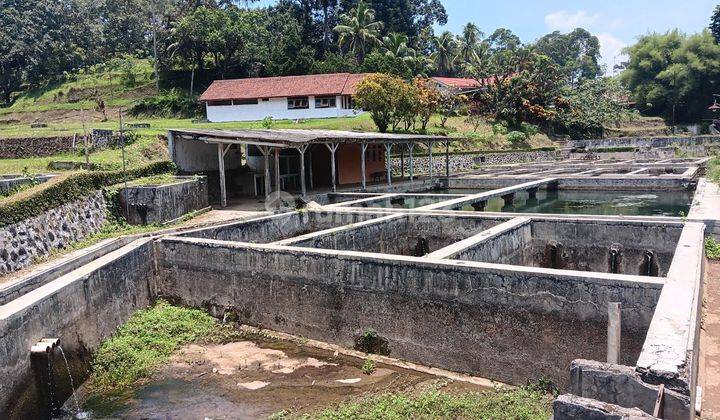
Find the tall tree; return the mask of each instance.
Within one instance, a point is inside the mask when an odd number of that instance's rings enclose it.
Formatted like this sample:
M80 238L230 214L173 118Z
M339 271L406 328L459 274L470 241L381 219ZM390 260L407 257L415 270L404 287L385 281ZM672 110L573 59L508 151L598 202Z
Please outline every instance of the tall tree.
M434 39L435 50L433 58L437 72L441 75L448 76L452 74L454 70L454 62L456 55L457 44L455 38L451 32L447 31Z
M482 38L484 35L476 25L472 23L467 23L463 28L462 33L459 38L458 58L465 62L474 62L478 60L479 50L481 47Z
M569 84L575 86L579 85L582 81L595 78L603 73L599 63L600 53L600 46L598 38L582 28L577 28L566 35L557 31L553 32L542 37L536 42L535 47L539 52L548 56L555 62L566 76Z
M348 14L342 16L343 24L337 25L334 29L339 35L339 46L346 51L352 51L356 56L361 64L366 55L372 47L380 44L380 31L383 27L383 23L375 20L375 11L371 8L364 1L360 1L355 8L350 10Z
M717 5L711 17L711 22L709 28L713 36L717 43L720 43L720 5Z
M385 54L393 57L402 58L412 56L415 54L414 50L408 47L408 39L407 35L399 33L391 33L382 38L382 44L381 49Z

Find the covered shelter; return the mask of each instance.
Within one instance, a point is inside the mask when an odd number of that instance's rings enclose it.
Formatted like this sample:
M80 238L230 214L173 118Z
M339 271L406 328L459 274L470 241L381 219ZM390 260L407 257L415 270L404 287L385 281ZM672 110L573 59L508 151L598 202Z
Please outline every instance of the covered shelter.
M427 148L429 161L428 177L433 178L433 166L432 145L438 142L445 145L445 175L449 177L449 142L461 140L444 136L325 130L276 129L249 129L235 130L213 129L170 129L168 133L169 148L172 159L182 171L187 173L217 170L219 175L219 200L222 207L227 205L227 187L226 170L243 166L248 168L247 177L252 179L252 192L256 195L268 195L273 191L271 183L274 179L275 191L292 189L299 190L303 197L307 195L308 187L327 186L334 192L339 184L359 184L363 190L367 187L368 178L375 180L382 179L392 186L392 166L390 157L395 147L403 156L407 150L410 180L414 179L413 156L414 149L419 143ZM404 159L401 158L401 171L404 175Z

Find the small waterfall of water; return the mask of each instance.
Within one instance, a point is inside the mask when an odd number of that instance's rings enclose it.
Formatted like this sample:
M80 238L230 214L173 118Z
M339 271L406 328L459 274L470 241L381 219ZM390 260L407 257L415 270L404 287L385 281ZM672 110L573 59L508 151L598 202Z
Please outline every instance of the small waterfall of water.
M74 383L69 364L63 349L59 344L57 347L62 355L67 372L69 378L72 391L72 397L74 401L76 409L76 414L80 413L81 411L77 397L76 393L76 389Z

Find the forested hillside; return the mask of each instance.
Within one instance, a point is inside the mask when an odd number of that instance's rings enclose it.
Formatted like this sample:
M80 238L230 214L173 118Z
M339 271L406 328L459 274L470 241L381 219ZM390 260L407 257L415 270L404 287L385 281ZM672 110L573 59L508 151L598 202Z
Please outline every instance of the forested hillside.
M644 36L627 50L630 60L618 65L622 71L617 78L604 77L598 38L581 27L566 33L556 31L534 40L522 40L508 28L479 28L470 22L457 34L432 29L448 20L442 0L278 0L268 7L259 7L253 0L0 0L0 101L6 106L0 112L19 122L31 121L22 111L45 112L43 118L71 117L82 109L102 113L122 107L133 112L159 116L203 117L195 98L213 79L339 72L389 73L410 82L414 77L435 75L473 78L483 83L483 89L468 96L456 114L505 124L511 130L529 124L547 132L589 138L633 119L633 108L645 115L662 117L667 123L698 123L713 118L708 109L720 80L720 47L717 43L720 12L708 19L713 30L691 35L674 31Z

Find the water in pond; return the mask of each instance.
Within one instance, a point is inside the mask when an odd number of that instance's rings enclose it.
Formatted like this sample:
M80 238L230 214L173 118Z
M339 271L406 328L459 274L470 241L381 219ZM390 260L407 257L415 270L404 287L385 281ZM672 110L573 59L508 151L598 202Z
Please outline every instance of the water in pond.
M376 200L351 205L351 207L389 208L398 208L413 209L449 199L448 197L436 196L405 196L397 198Z
M485 211L498 212L567 214L610 215L651 216L665 216L680 217L688 214L693 195L692 191L641 192L635 191L561 191L538 191L536 199L530 199L526 192L517 193L512 205L506 206L501 198L495 198L488 201ZM472 206L466 206L463 210L473 211Z

